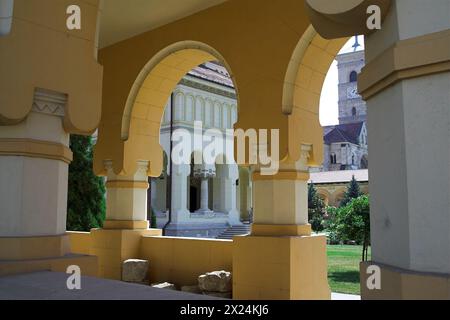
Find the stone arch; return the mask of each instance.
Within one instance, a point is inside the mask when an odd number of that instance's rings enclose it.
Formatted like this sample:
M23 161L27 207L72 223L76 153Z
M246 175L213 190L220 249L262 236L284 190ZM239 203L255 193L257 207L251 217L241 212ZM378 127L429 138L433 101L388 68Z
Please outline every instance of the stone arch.
M332 197L333 201L332 205L336 206L336 207L340 206L341 201L344 199L346 190L346 187L340 187L342 188L338 188L333 194Z
M318 187L317 189L317 193L322 200L323 200L325 205L328 206L330 204L330 200L332 197L329 191L324 188Z
M193 95L191 94L187 94L185 100L185 120L189 122L193 121L195 118L195 99Z
M180 90L180 91L174 92L173 96L174 100L174 113L173 118L174 120L179 121L184 120L185 112L186 95Z
M204 110L205 102L203 97L199 95L198 94L195 98L195 108L194 120L199 121L204 121L203 117L204 115Z
M358 75L356 71L354 69L349 75L349 82L353 82L351 83L357 82Z
M326 40L319 35L312 26L309 26L300 39L292 54L287 70L284 81L282 103L282 112L289 116L289 154L292 159L296 159L300 158L300 145L305 144L313 145L309 157L309 164L313 166L318 166L322 164L323 160L323 139L322 128L319 121L319 116L320 96L325 78L331 64L343 45L347 42L349 38L343 38L331 40Z
M211 47L203 43L192 41L183 41L168 46L155 55L144 67L139 74L130 91L123 114L121 126L121 137L124 142L123 165L123 172L133 172L136 168L136 160L141 159L146 159L150 161L149 176L158 176L162 169L162 158L161 147L159 143L159 128L166 104L173 90L185 74L195 67L207 61L218 61L226 67L234 82L234 78L227 63L220 53Z

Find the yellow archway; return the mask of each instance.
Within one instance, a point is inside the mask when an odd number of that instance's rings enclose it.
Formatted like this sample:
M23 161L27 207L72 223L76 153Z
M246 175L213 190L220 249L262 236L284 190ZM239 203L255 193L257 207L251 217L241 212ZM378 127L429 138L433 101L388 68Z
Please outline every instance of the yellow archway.
M310 153L309 164L315 166L321 165L323 161L323 132L319 120L319 111L321 91L325 80L326 75L333 61L340 50L349 38L344 38L329 40L322 38L310 25L300 39L291 57L286 74L283 88L282 113L289 115L289 153L291 158L296 159L300 158L300 144L312 144L313 147Z
M163 166L162 157L162 149L159 141L161 120L163 116L166 104L172 92L181 79L191 70L200 64L210 61L217 61L226 67L233 81L234 77L228 64L220 53L209 45L195 41L181 41L168 46L156 54L140 71L129 93L122 116L121 127L121 140L123 144L123 154L120 159L124 162L114 163L114 169L125 174L135 172L137 168L137 160L146 160L150 162L148 176L156 177L160 175ZM102 171L101 163L96 163L98 171ZM102 150L102 144L98 147ZM103 144L105 139L102 139Z

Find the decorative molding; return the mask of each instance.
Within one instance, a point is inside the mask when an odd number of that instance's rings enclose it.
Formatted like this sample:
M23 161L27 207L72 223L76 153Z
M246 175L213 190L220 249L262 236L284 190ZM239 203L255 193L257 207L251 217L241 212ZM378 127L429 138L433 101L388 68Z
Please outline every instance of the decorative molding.
M106 187L109 188L131 189L144 189L148 190L149 186L148 182L139 181L135 181L115 180L110 180L106 182Z
M399 41L394 45L386 50L366 65L359 76L358 81L358 89L364 101L379 93L398 82L403 80L450 71L450 30L443 31L414 38Z
M149 169L149 161L145 160L138 160L137 163L137 170L135 175L138 176L136 175L144 176L146 179L147 181L147 173Z
M194 165L193 176L193 177L198 178L206 179L208 178L212 178L216 176L216 169L214 168L206 168L202 166L200 166Z
M72 151L66 146L62 144L51 142L28 139L4 139L0 138L0 156L19 156L57 160L62 161L68 164L72 161L73 157Z
M392 0L363 0L341 1L305 0L305 7L310 20L312 24L321 36L326 39L334 39L353 36L356 34L361 35L368 35L376 31L367 28L367 8L371 5L377 5L381 10L381 18L383 22L391 8Z
M232 99L236 100L238 98L237 97L236 93L232 93L228 91L217 88L212 87L195 81L184 78L178 83L181 85L185 85L185 86L214 94L223 96Z
M149 166L149 161L145 160L138 160L137 162L136 171L132 174L128 174L126 175L122 172L117 175L114 171L113 161L109 159L103 161L103 165L106 172L108 183L107 181L107 186L114 188L148 188L148 176L147 174Z
M64 117L65 113L65 108L67 104L67 95L59 93L44 89L36 88L34 95L34 98L32 108L33 112L41 113L55 116Z

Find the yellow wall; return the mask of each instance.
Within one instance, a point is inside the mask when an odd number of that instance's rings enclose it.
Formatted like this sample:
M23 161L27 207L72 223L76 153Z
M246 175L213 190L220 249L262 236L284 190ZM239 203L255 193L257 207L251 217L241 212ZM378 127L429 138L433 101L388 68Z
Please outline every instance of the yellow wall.
M214 240L186 238L156 237L142 237L141 242L140 258L149 260L150 266L150 279L151 283L168 281L179 286L197 284L197 280L198 276L207 272L218 270L232 271L233 247L233 241L227 240Z
M213 59L219 60L228 67L237 89L239 116L237 128L280 129L280 158L292 163L300 158L300 144L312 144L312 149L309 160L311 165L320 165L322 161L322 132L319 122L319 97L326 71L343 43L343 39L331 41L322 39L311 27L302 1L283 1L283 6L274 1L247 0L231 0L222 4L169 24L102 49L98 56L104 68L102 119L99 130L99 139L95 151L95 171L99 174L105 174L103 160L112 159L115 173L134 174L137 159L150 161L149 176L158 176L161 170L162 154L158 137L159 124L163 108L169 97L172 88L193 65Z
M120 279L120 262L129 258L144 259L150 261L149 278L152 283L169 281L179 286L197 284L197 277L206 272L221 270L232 271L233 240L222 240L149 236L138 236L141 240L120 238L113 236L106 242L99 238L100 231L93 230L97 233L94 238L90 232L68 232L71 243L72 253L98 255L99 265L99 276L109 278ZM107 244L111 246L120 239L135 248L134 252L124 255L120 255L123 250L119 248L109 249L109 255L99 251L99 247ZM117 259L112 259L112 254L118 254ZM116 233L121 231L108 231Z
M70 133L92 133L98 126L101 114L102 68L96 61L96 40L98 9L98 0L15 0L14 5L12 28L10 35L0 38L0 119L0 125L5 125L15 124L23 120L31 110L33 103L33 95L36 88L46 89L56 91L67 95L68 101L65 111L64 124L66 131ZM69 31L66 25L66 8L70 5L79 5L82 13L82 29Z
M88 232L78 232L70 231L66 233L69 235L70 239L71 251L72 253L88 255L90 254L91 244L91 234Z

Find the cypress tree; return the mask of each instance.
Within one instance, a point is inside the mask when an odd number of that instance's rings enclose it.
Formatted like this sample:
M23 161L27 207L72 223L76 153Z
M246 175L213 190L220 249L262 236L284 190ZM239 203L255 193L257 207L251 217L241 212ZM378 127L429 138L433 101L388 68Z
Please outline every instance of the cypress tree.
M322 231L324 228L323 224L324 212L324 208L325 206L322 200L319 196L316 188L313 182L308 185L308 219L310 224L313 231L318 232Z
M97 228L102 227L105 216L106 207L105 198L105 187L103 178L95 175L93 171L93 145L92 138L88 136L71 135L70 140L70 147L73 153L73 160L69 167L68 201L67 230L74 231L88 231L92 228Z
M358 181L355 179L354 174L347 188L344 198L341 202L340 206L342 207L347 205L350 201L357 198L362 195Z

